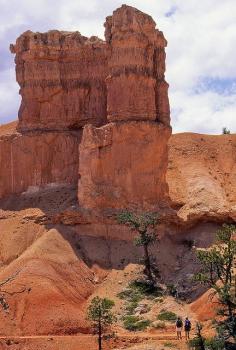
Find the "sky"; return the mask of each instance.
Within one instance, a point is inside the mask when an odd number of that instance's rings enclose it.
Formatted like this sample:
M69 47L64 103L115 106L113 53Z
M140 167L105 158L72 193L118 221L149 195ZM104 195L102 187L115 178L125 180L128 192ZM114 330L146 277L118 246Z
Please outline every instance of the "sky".
M131 1L126 0L125 4L133 6L151 15L157 24L157 28L163 31L168 42L166 79L170 86L169 93L172 125L174 133L185 131L214 134L221 134L223 126L229 128L231 133L236 132L236 0L135 0ZM111 15L113 11L125 1L109 0L0 0L0 124L17 119L17 114L20 104L19 87L15 79L14 55L10 54L9 47L10 43L15 43L16 38L24 31L29 30L43 32L53 29L66 30L78 30L85 36L97 35L103 39L104 31L103 25L106 16Z

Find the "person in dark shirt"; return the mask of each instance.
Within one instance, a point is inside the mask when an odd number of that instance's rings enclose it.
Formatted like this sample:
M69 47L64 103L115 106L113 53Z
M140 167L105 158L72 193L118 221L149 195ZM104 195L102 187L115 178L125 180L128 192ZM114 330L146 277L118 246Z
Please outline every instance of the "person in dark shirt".
M189 319L187 318L189 317L186 317L184 325L185 335L187 341L188 339L189 341L190 337L191 323Z
M180 340L182 339L182 335L183 323L180 317L178 317L176 323L176 327L177 339Z

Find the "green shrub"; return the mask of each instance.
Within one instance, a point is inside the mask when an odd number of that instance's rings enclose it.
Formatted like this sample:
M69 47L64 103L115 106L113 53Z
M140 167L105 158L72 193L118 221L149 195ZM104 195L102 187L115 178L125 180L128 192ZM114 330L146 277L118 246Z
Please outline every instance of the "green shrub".
M225 343L223 339L215 338L209 338L211 339L206 339L205 342L205 347L210 350L223 350L225 347Z
M137 316L129 315L124 317L124 328L130 331L141 331L146 329L150 324L150 320L142 320Z
M145 298L150 298L152 299L158 297L162 295L162 291L161 288L149 284L145 281L134 281L129 284L128 288L117 294L117 296L121 299L126 300L130 302L138 302Z
M136 281L138 280L131 282L129 285L130 288L138 293L140 293L143 297L151 298L155 298L163 295L163 292L161 288L154 285L146 282L147 281Z
M159 303L163 303L164 301L165 300L161 297L157 297L156 299L155 297L155 302Z
M128 303L125 308L125 309L127 313L127 314L131 315L133 314L135 309L137 308L138 304L139 303L135 301L135 302Z
M168 347L171 348L175 347L175 344L174 344L170 342L165 342L164 345L164 347Z
M216 338L212 338L208 339L202 338L204 345L205 349L208 350L224 350L225 348L225 343L223 339L221 339L214 337ZM189 343L190 349L199 350L201 350L201 341L199 337L192 338L194 339L189 340Z
M175 322L177 318L177 316L174 312L162 310L161 311L157 317L158 320L163 321L168 321Z
M165 322L157 322L159 323L156 323L152 326L156 329L166 329L166 325Z
M223 127L222 130L222 134L230 134L230 130L226 127Z
M136 303L142 300L143 298L142 294L138 291L130 289L127 289L117 294L117 296L121 299L126 300L133 303Z

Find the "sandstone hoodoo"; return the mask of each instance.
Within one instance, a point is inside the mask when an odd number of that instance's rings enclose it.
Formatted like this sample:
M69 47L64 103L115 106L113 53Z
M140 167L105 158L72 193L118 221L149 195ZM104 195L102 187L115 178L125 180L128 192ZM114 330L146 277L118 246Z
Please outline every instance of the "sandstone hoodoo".
M35 33L28 31L22 34L17 40L15 45L11 45L11 51L16 54L15 60L16 64L16 77L20 87L20 92L22 100L19 112L19 120L18 129L22 131L39 129L44 130L54 130L77 129L89 122L99 126L106 120L106 90L105 79L107 75L107 70L108 48L105 42L95 37L87 38L83 36L78 32L62 32L54 30L46 33Z
M153 210L166 200L168 189L165 178L168 158L167 145L171 133L168 94L168 85L165 80L165 47L167 43L162 32L156 29L156 25L151 17L132 7L123 5L107 18L105 24L105 41L96 37L86 38L78 32L60 32L55 30L44 33L35 33L28 31L22 34L11 47L11 51L15 53L16 75L22 98L16 136L5 141L4 146L8 151L3 153L11 154L8 169L8 178L11 182L1 194L18 193L25 190L30 186L38 186L54 182L76 182L74 157L69 167L62 165L63 170L56 164L47 160L56 153L76 155L80 143L78 157L79 171L77 175L79 203L81 207L102 209L127 206ZM46 144L52 139L52 149L47 150L46 164L43 155L35 162L34 152L30 151L28 163L28 168L33 176L23 174L23 170L18 170L17 180L14 175L14 169L18 168L15 158L21 159L21 147L33 149L37 143L38 135L49 140ZM65 150L61 152L57 145L58 141ZM64 175L59 175L61 169ZM39 151L44 154L44 149Z
M151 17L131 7L123 5L122 7L113 12L113 16L107 17L105 24L105 37L107 42L111 47L111 56L108 62L110 76L106 78L107 86L107 99L108 121L147 120L156 120L164 124L169 125L170 117L167 91L168 85L165 81L165 47L167 44L162 32L155 28L156 24Z
M89 208L119 208L130 207L149 210L157 208L166 198L168 192L165 178L168 158L167 144L171 131L169 124L169 107L167 91L168 85L165 81L165 51L166 41L162 33L155 28L155 23L151 17L131 7L125 5L115 11L111 17L107 17L105 25L105 38L111 49L111 56L108 62L109 74L106 80L107 86L107 118L110 123L99 128L91 125L85 127L80 148L80 176L78 192L80 205Z

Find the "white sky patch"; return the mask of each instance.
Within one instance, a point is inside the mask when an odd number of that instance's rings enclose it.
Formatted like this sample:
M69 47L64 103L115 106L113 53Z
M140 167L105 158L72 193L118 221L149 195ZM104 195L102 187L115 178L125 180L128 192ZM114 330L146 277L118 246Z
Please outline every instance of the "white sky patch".
M232 132L236 132L236 92L234 87L236 83L236 23L235 19L236 7L236 0L187 0L127 0L126 4L133 6L151 15L157 23L158 29L162 30L168 41L166 79L170 85L169 95L172 113L172 124L174 132L188 131L208 133L221 133L223 125L228 127ZM45 31L50 29L77 30L86 36L96 35L103 37L104 30L103 25L106 16L111 15L113 10L120 6L124 1L112 0L89 0L85 1L71 0L10 0L0 0L0 48L2 63L0 62L0 123L16 119L19 106L18 86L15 80L13 56L8 53L9 44L24 30ZM230 80L230 87L227 86L227 80ZM213 85L217 82L217 90Z

